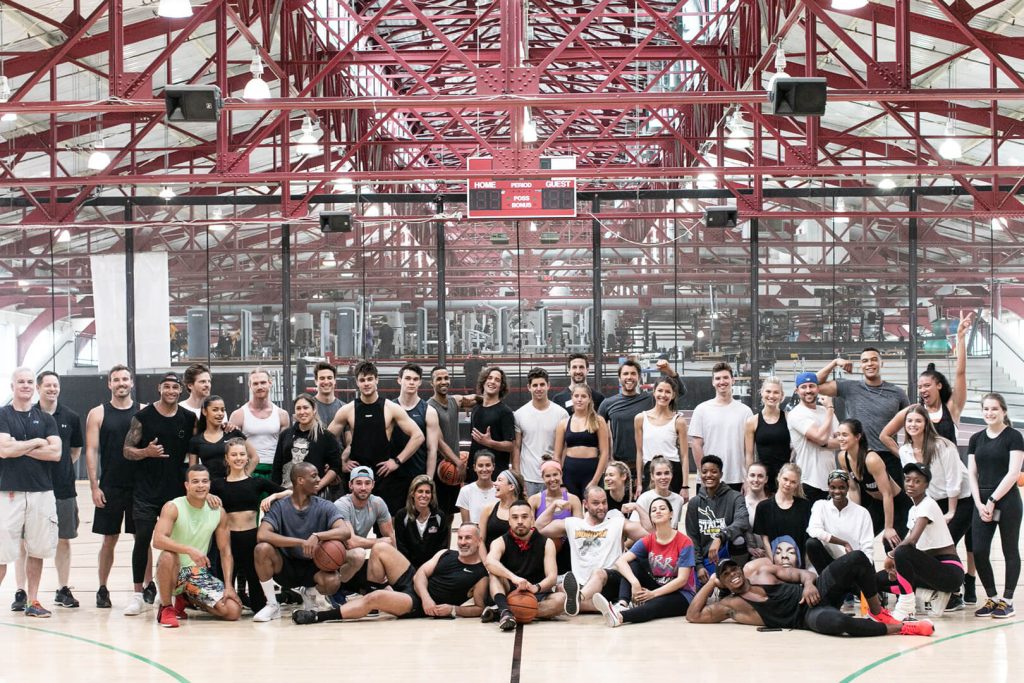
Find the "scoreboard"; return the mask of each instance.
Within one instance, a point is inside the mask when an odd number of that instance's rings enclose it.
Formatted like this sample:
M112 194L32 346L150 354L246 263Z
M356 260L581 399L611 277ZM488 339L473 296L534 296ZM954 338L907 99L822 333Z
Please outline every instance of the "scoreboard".
M502 218L507 219L530 218L576 218L576 179L520 179L516 180L468 180L467 218Z

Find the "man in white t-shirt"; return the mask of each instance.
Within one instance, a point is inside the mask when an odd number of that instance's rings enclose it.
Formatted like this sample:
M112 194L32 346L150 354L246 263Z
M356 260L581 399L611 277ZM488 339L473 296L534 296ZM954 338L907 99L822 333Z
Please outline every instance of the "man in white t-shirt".
M526 484L525 498L544 490L544 485L540 467L545 455L550 455L553 449L555 432L560 421L566 417L565 410L548 399L549 382L548 373L541 368L533 368L528 375L528 387L531 394L531 402L524 405L515 411L515 436L511 464L512 469L522 475Z
M715 398L699 403L692 416L689 427L689 434L694 461L698 472L705 454L715 455L721 458L724 463L722 481L737 489L745 477L745 450L744 437L746 420L753 415L749 407L733 398L734 375L729 363L721 362L712 367L712 383L716 392Z
M536 529L545 536L553 539L566 538L570 548L571 570L565 574L562 587L566 594L565 613L573 617L581 611L598 612L591 599L598 591L611 601L617 600L621 575L613 568L616 559L624 552L624 537L633 542L649 534L652 529L647 529L640 523L626 520L621 514L608 515L607 493L600 486L588 486L584 494L585 518L570 517L559 520L552 519L568 505L570 501L560 500L552 501L535 522ZM645 514L641 517L649 525L649 520Z
M803 372L797 376L796 381L800 404L792 409L787 416L795 462L801 469L803 486L807 499L814 502L828 498L828 476L835 466L835 452L838 447L838 441L833 435L838 431L839 423L835 415L831 397L819 395L817 376L812 372Z

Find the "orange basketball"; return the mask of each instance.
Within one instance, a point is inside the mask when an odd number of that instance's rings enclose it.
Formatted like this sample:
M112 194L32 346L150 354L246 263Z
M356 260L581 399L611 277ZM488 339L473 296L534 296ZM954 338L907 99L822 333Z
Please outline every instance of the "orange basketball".
M507 596L507 600L510 610L518 623L523 624L527 624L531 622L535 619L538 609L538 602L536 597L533 593L526 591L515 591Z
M442 483L452 486L461 485L464 481L464 476L460 476L457 467L445 458L438 467L438 478ZM468 452L460 452L460 458L464 466L468 459Z
M346 552L344 544L336 540L329 540L318 545L314 552L313 557L314 562L319 569L323 571L332 572L337 571L345 561Z
M1019 487L1024 487L1024 472L1021 472L1018 476L1018 478L1017 483Z

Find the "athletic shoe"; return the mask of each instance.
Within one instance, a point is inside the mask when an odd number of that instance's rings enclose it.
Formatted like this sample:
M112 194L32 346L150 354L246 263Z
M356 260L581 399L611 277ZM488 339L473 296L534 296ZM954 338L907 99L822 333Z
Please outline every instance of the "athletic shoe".
M859 607L858 599L850 593L844 599L841 611L848 614L856 614Z
M620 626L622 622L622 618L614 606L610 604L606 598L601 593L596 593L592 599L595 605L604 617L608 626L614 628Z
M951 593L940 591L934 591L928 603L928 613L936 617L941 617L945 611L951 597Z
M950 599L945 608L944 612L948 613L965 610L965 604L961 594L955 593L950 596Z
M300 609L293 611L291 617L294 623L299 625L303 625L316 623L317 619L317 614L315 610Z
M350 593L341 588L336 593L326 597L331 607L339 608L346 603Z
M301 590L302 600L302 610L316 610L319 602L319 594L315 587L306 587Z
M516 629L517 622L513 614L508 610L502 611L498 626L501 631L511 631Z
M617 611L621 612L625 610L630 609L632 606L630 602L625 600L619 600L618 602L614 603L614 605Z
M964 583L963 600L964 604L972 606L977 604L976 585L976 576L965 575Z
M155 603L157 592L157 588L154 582L150 581L144 588L142 594L144 602L150 605Z
M992 613L992 618L1003 619L1014 616L1014 609L1012 604L1008 603L1004 600L999 600L995 609Z
M259 623L272 621L280 618L280 605L275 603L273 604L269 603L253 616L253 622Z
M891 612L891 616L896 620L901 622L909 619L913 617L918 609L917 602L920 599L922 604L920 611L924 612L924 601L915 594L905 594L897 596L896 604L894 608ZM930 598L931 591L927 592Z
M180 625L173 606L169 605L160 606L158 622L160 626L167 628L178 628Z
M923 619L918 621L913 621L903 622L900 635L917 636L931 636L934 632L934 625L929 621Z
M869 618L876 622L890 625L904 623L904 620L898 619L886 608L883 607L878 614L874 614L869 611L867 615Z
M56 592L55 600L54 601L56 605L67 608L78 608L80 605L79 601L74 597L71 591L67 586L64 586Z
M27 617L44 618L48 618L51 616L51 612L43 607L38 601L34 601L24 609L24 615Z
M14 600L11 605L11 611L24 611L27 603L27 592L21 589L17 589L16 591Z
M493 605L485 607L482 611L480 619L482 623L489 623L493 622L497 619L498 615L498 608Z
M105 585L100 587L96 594L96 608L111 608L112 604L109 591Z
M563 586L566 596L564 608L564 612L569 616L574 616L579 615L581 598L581 589L577 579L571 570L565 574L563 581Z
M186 608L189 604L183 595L175 596L173 606L176 617L180 620L187 620L188 616L186 612Z
M974 615L977 617L991 617L997 608L997 602L989 597L981 608L975 611Z
M136 616L141 614L147 607L144 598L143 593L133 593L133 594L123 611L123 615L128 616Z

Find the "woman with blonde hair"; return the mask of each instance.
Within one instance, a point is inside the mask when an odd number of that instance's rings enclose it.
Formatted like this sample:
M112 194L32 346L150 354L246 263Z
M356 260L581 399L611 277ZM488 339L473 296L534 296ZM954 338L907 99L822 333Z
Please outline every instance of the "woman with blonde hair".
M610 446L610 433L606 421L595 412L591 389L585 384L574 384L571 388L572 413L559 423L555 431L553 459L561 465L565 487L572 494L581 498L588 485L598 485L608 461Z
M786 415L781 409L781 404L784 397L782 381L776 377L769 377L762 381L761 392L762 410L747 419L745 426L745 461L747 466L756 461L764 464L767 471L767 482L766 489L769 494L774 494L777 489L778 475L783 465L792 460L791 438Z
M772 548L775 540L785 536L795 541L795 547L801 552L806 543L808 522L810 521L811 505L804 495L801 484L801 469L794 463L786 463L781 466L777 478L777 489L774 495L758 504L752 532L760 538L764 548ZM802 559L798 556L797 563Z

